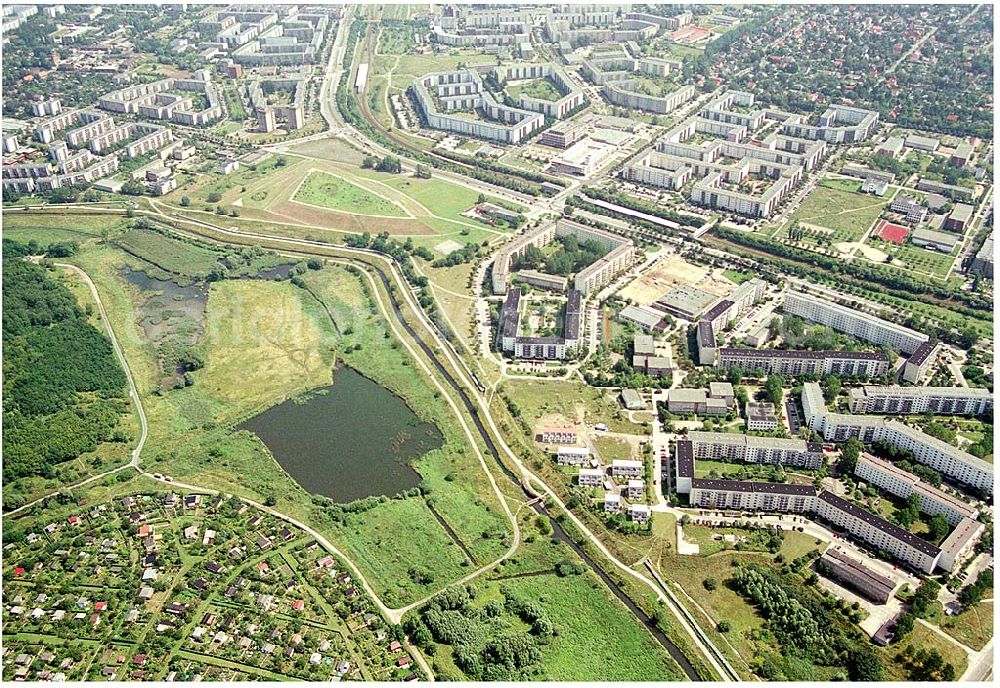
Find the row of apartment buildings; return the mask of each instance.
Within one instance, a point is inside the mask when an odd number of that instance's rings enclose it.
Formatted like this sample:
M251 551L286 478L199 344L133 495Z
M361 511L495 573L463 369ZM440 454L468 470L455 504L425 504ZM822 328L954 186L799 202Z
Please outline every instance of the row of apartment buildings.
M906 354L914 353L923 344L929 341L928 335L837 303L795 291L790 291L785 295L783 308L785 313L800 317L808 321L818 323L857 338L878 345L886 345Z
M938 567L952 571L960 557L969 552L975 538L985 525L966 518L939 547L851 502L826 491L819 491L814 486L780 483L700 479L694 477L694 450L689 441L679 440L676 447L676 488L678 493L688 495L691 506L706 509L811 514L922 572L930 574Z
M512 260L523 254L531 246L540 248L553 242L558 237L573 235L579 239L597 242L607 250L606 254L574 275L574 288L585 295L592 293L609 283L619 274L633 265L635 258L634 243L631 239L565 219L558 219L526 232L503 247L498 251L492 265L492 289L494 294L506 294L509 285Z
M695 87L690 85L682 86L662 95L657 96L642 92L638 87L638 77L649 76L664 76L682 70L681 61L652 58L633 58L623 53L616 52L608 54L598 54L582 62L581 74L594 84L601 87L602 95L613 105L660 114L668 114L698 95Z
M993 395L989 390L982 388L956 387L940 387L862 386L850 390L850 402L851 412L857 414L883 414L904 415L930 413L944 415L979 416L992 416L993 408Z
M819 383L810 382L803 385L802 402L805 422L809 428L821 434L826 441L842 442L855 438L865 443L884 442L900 450L910 452L916 461L930 467L953 480L990 494L993 492L993 465L943 441L898 421L879 416L829 413Z
M866 453L861 453L854 471L857 477L890 493L903 499L907 499L915 493L920 501L920 510L930 515L941 514L952 526L956 526L965 518L976 518L978 511L969 504L941 490L921 481L918 477L895 466L892 462L884 460Z
M147 83L128 86L100 96L99 106L103 110L123 114L131 114L143 118L169 121L186 126L201 126L221 117L223 113L219 88L212 82L210 70L202 69L196 71L191 78L168 78ZM193 97L180 95L185 92L200 94L204 99L205 108L195 108Z

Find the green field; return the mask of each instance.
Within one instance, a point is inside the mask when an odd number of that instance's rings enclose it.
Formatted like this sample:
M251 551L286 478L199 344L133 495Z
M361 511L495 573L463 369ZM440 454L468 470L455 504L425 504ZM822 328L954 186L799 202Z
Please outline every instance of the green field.
M154 231L141 229L133 229L126 232L117 239L116 243L127 252L168 272L198 278L207 277L219 262L221 254L202 245L198 245L169 237Z
M789 229L797 222L801 223L807 231L804 242L816 246L830 246L843 242L854 242L860 240L877 219L891 199L889 193L882 199L873 196L860 194L820 185L813 190L792 216L773 236L778 239L787 239Z
M984 601L972 607L965 609L956 617L944 617L941 627L944 631L965 645L980 651L993 636L994 616L993 609L994 605L992 601Z
M377 195L332 174L313 171L305 178L291 200L358 215L397 217L407 217L406 213L397 205Z
M956 248L951 254L947 254L906 243L899 245L873 238L870 243L877 248L892 257L894 261L900 261L904 264L901 267L911 271L928 275L942 280L948 273L960 252L960 248Z

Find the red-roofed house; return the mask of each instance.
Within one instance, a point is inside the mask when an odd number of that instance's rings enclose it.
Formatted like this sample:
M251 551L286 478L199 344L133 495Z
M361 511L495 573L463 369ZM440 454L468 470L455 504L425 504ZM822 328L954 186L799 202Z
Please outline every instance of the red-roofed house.
M300 611L304 609L304 600L300 599L295 601L292 605L292 609L296 611Z

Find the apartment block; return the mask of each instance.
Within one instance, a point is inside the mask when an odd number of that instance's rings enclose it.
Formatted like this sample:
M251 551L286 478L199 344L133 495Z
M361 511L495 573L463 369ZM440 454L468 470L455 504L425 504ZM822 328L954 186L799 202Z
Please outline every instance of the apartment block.
M638 460L613 460L611 466L612 475L616 477L637 478L642 478L644 471L643 462Z
M483 84L482 77L474 68L428 74L416 80L410 89L419 109L430 128L453 132L509 144L516 144L527 138L544 125L544 114L505 104L496 100ZM471 117L465 114L469 111L481 112L485 118Z
M828 413L819 384L810 382L803 385L802 400L805 422L828 441L845 442L849 439L856 438L865 443L886 442L898 449L911 452L916 461L932 468L951 479L991 494L993 490L993 465L943 441L898 421L878 416Z
M976 542L985 529L987 525L970 517L962 520L941 545L941 554L938 565L946 571L952 572L968 557L974 555Z
M967 503L943 491L923 482L914 475L897 467L892 463L864 452L859 458L855 470L857 477L903 499L907 499L913 494L917 494L920 500L920 511L930 515L942 514L952 526L956 526L965 518L975 518L979 512Z
M635 259L634 242L630 239L564 219L560 219L526 232L499 250L494 260L492 270L492 285L494 294L506 294L509 281L511 261L525 252L529 246L542 247L551 243L558 237L572 235L579 239L595 241L609 251L605 255L576 274L574 278L574 288L583 294L589 294L611 282L619 273L631 267Z
M956 387L863 386L851 389L850 394L851 412L857 414L881 414L904 415L930 413L942 415L977 416L991 416L993 409L993 395L989 390L982 388Z
M823 454L821 445L803 440L768 437L761 437L730 433L692 431L687 434L687 440L690 444L693 458L699 460L716 460L751 463L775 464L808 469L817 469L823 466Z
M937 354L939 350L939 345L937 341L929 340L919 346L909 357L904 364L903 379L908 382L915 384L929 371L936 361Z
M560 465L581 465L589 459L590 455L590 450L584 447L566 446L560 446L557 450L557 463Z
M845 529L852 535L904 562L917 570L930 574L937 566L941 551L937 546L875 515L863 508L825 491L818 495L816 505L816 515L835 526Z
M582 486L595 487L599 487L602 485L604 478L604 470L599 468L581 468L578 475L578 484Z
M904 353L913 353L922 344L929 340L928 336L905 327L836 303L795 291L789 291L785 296L784 311L812 322L816 322L877 345L887 345Z
M745 371L762 371L766 374L775 374L793 376L810 374L821 375L835 374L848 377L861 377L865 378L880 377L888 372L889 361L886 355L878 352L806 351L771 349L751 349L719 348L718 353L718 365L722 368L739 368ZM699 327L699 335L703 331Z

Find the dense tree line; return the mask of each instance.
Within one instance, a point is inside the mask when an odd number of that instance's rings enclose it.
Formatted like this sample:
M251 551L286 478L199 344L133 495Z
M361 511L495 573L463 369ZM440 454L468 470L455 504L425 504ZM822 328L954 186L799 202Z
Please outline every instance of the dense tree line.
M781 576L756 564L745 564L736 567L727 583L742 596L753 602L768 621L768 627L781 644L785 656L794 656L821 666L840 666L846 668L852 681L875 681L884 679L884 670L877 655L849 635L834 618L810 592L792 583L789 576ZM761 672L766 679L784 679L780 666L770 663Z
M87 312L80 308L71 292L39 266L20 259L30 248L5 239L3 267L3 344L4 348L3 369L3 478L8 481L27 476L51 475L55 464L94 450L103 442L128 440L118 428L120 417L126 410L126 380L107 338L87 321Z
M640 199L594 187L583 187L582 192L586 196L625 207L635 211L644 213L675 222L683 226L692 227L699 227L706 221L702 218L681 213L666 207Z
M494 599L481 606L473 604L478 591L471 585L451 587L432 598L420 611L419 615L410 617L403 626L411 639L429 655L437 654L434 643L450 644L455 665L463 672L465 678L486 681L508 681L529 679L536 673L542 645L554 634L555 630L544 609L537 601L523 599L504 585L499 589L504 599ZM514 630L508 618L513 616L529 628L524 631Z

